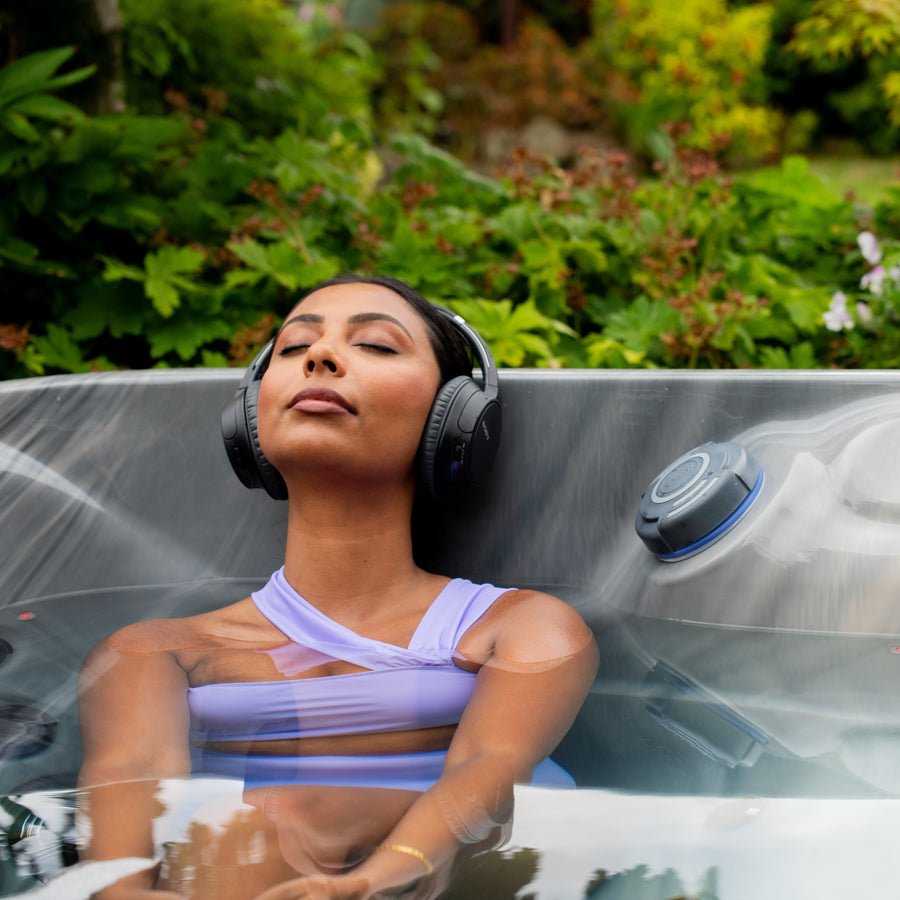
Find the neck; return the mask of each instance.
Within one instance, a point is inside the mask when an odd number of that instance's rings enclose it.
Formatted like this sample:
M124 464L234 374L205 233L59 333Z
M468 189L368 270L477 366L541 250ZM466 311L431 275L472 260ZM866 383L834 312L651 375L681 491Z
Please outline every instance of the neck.
M413 560L410 522L414 487L410 485L401 489L382 489L369 485L365 489L329 486L318 483L314 490L292 491L289 509L285 569L286 579L301 595L324 610L362 613L373 604L383 604L386 598L403 596L402 588L408 589L426 576Z

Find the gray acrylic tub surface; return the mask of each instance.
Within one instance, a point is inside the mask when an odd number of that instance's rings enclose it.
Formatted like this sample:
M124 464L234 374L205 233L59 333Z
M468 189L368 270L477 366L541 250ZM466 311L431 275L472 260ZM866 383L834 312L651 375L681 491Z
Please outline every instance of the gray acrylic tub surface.
M502 373L505 432L491 484L453 505L429 511L430 527L420 537L421 560L442 572L505 585L542 587L574 604L594 629L603 654L599 676L576 724L555 755L580 783L574 794L522 788L511 848L533 848L541 861L529 890L544 900L582 897L592 873L603 868L610 876L590 897L664 897L671 886L723 898L880 896L893 888L891 838L900 828L900 375L892 373L509 372ZM197 612L243 598L281 564L286 506L240 486L230 470L217 433L220 410L240 376L234 371L173 371L50 378L0 384L0 708L26 707L57 722L49 746L16 758L2 748L15 729L0 730L0 793L32 799L71 788L80 760L74 680L82 658L95 641L132 620ZM650 555L633 531L642 490L675 458L703 442L728 440L746 446L766 472L762 493L746 517L722 539L692 558L667 564ZM7 877L0 896L28 887Z

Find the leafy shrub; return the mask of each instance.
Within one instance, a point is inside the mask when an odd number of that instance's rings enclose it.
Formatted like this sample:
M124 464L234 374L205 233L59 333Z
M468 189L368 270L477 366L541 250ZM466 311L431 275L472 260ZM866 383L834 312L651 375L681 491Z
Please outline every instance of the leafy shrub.
M837 335L833 343L834 358L844 365L868 368L895 368L900 365L900 328L897 323L900 306L900 242L886 241L883 247L871 231L861 231L857 238L858 252L848 253L851 262L864 264L867 269L857 284L845 290L836 290L824 318L826 328Z
M767 49L772 8L768 3L752 3L733 9L723 0L683 0L677 3L661 3L650 0L595 0L593 9L594 37L580 49L595 82L608 84L608 100L615 110L617 124L628 145L647 152L647 143L665 122L688 121L693 127L691 142L699 148L713 149L717 135L729 134L743 158L756 159L775 153L784 124L782 117L767 105L763 66Z
M875 152L888 153L900 146L900 22L900 5L894 0L817 0L813 3L807 0L795 25L792 38L785 47L815 73L832 77L819 79L818 104L832 119L834 131L856 138L862 145Z
M174 115L85 116L51 93L89 74L56 75L70 53L64 50L26 58L0 71L0 257L5 289L20 302L0 318L0 365L4 376L120 367L244 363L302 291L341 270L378 271L408 279L428 296L462 312L487 337L502 365L654 367L892 365L900 356L894 300L857 297L866 267L856 237L869 225L890 255L900 236L900 188L873 215L827 192L798 157L787 158L781 167L724 178L713 155L698 150L690 128L672 127L658 131L659 160L653 177L639 177L630 157L584 149L568 168L526 152L517 153L499 178L485 178L418 135L398 135L381 148L363 120L332 112L307 128L300 116L292 127L252 134L224 108L201 110L202 92ZM851 327L833 297L842 291ZM856 299L873 314L864 320Z
M405 2L391 4L383 8L378 26L368 30L367 37L381 62L381 69L373 93L374 110L379 122L389 122L399 131L413 131L432 138L438 130L440 117L446 106L441 89L444 79L442 70L473 53L477 45L477 35L471 15L444 2L429 4Z
M831 362L831 337L822 321L834 286L844 277L844 253L857 231L856 213L850 203L833 197L807 173L803 159L789 159L781 172L760 172L730 181L722 179L710 157L677 143L658 179L637 180L624 156L604 156L585 150L571 169L560 169L551 161L520 152L500 185L478 178L421 141L399 147L410 161L372 204L371 236L364 265L407 276L433 297L459 310L500 345L505 363L550 366L804 366ZM517 341L517 352L506 350Z
M120 0L125 24L125 51L128 74L128 101L133 110L157 115L175 109L198 111L200 115L223 114L242 124L249 134L271 137L292 126L313 134L329 114L336 112L365 124L370 121L369 83L377 73L377 65L368 45L353 34L337 31L322 17L304 22L277 0L257 0L247 3L224 3L219 0Z
M247 140L238 126L223 118L200 128L190 119L129 116L50 121L33 141L6 135L15 151L0 184L5 199L0 236L5 279L26 308L28 319L2 323L7 375L124 366L246 363L247 359L302 290L342 270L380 271L406 278L430 297L462 312L491 341L500 364L552 366L798 366L855 361L846 332L836 336L823 323L833 292L848 281L847 255L859 230L854 207L829 195L797 159L787 160L783 170L722 179L714 159L682 143L677 129L671 132L671 156L653 179L637 179L627 157L584 151L570 169L520 151L500 181L479 176L419 136L397 137L390 146L395 171L381 179L369 137L354 123L334 117L326 141L289 129L273 139Z
M576 58L555 31L537 18L528 18L520 24L513 42L507 46L485 48L473 62L469 77L481 86L487 95L487 113L490 121L505 124L520 125L539 115L550 115L566 126L581 127L596 123L602 114L597 107L598 92L580 69Z
M485 125L521 127L538 115L549 116L573 128L594 125L604 117L597 103L599 91L580 69L577 57L557 32L538 17L530 16L521 20L514 39L507 46L484 42L479 33L489 4L473 3L471 12L451 3L411 0L386 6L381 26L368 34L383 66L376 93L376 105L380 122L390 122L393 129L416 131L441 142L463 158L475 158Z
M5 311L0 330L0 345L15 355L4 354L0 366L3 375L147 365L226 364L230 346L248 348L241 334L274 310L283 309L291 292L353 263L348 227L376 173L365 130L354 120L322 114L310 136L293 127L272 138L248 137L242 125L217 110L203 119L191 108L169 117L138 115L88 117L47 92L88 74L53 75L72 53L61 49L27 57L0 70L0 258L6 292L18 299L17 309ZM275 279L238 272L247 260L278 273ZM274 235L279 243L265 246Z

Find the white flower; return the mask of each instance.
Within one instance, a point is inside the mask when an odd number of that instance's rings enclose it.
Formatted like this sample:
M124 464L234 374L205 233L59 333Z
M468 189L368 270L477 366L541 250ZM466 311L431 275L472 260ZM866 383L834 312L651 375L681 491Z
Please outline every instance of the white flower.
M864 259L871 265L877 265L882 259L883 255L876 237L869 231L862 231L857 238L857 243Z
M882 266L878 265L865 274L860 281L860 287L868 290L875 295L879 295L883 292L884 282L887 273Z
M842 291L838 291L833 294L829 309L823 314L823 318L825 326L829 331L838 332L845 328L849 330L853 327L854 323L847 309L847 297Z
M872 320L873 314L869 306L865 302L859 301L856 304L856 311L859 322L866 323Z

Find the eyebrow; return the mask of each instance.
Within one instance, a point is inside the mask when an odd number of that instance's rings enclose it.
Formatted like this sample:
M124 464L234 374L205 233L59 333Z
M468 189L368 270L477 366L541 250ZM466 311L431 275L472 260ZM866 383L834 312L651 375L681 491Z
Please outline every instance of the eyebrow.
M412 341L412 336L406 327L395 317L383 313L373 312L353 314L347 320L349 324L363 324L375 321L386 321L398 326ZM289 319L283 323L279 332L289 325L296 322L303 322L317 324L321 324L325 321L322 315L310 313L301 313Z

